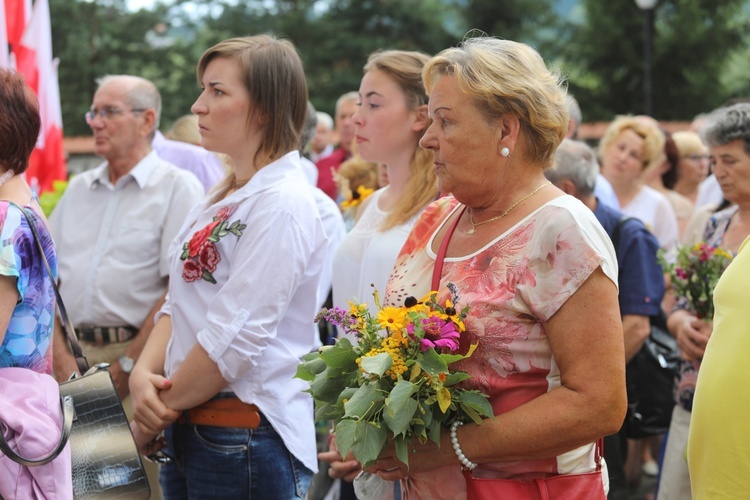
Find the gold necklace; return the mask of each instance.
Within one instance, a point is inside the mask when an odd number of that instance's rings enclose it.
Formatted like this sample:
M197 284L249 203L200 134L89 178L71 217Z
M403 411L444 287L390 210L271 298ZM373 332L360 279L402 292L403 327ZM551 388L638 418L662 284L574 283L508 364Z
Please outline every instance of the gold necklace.
M468 232L468 234L473 235L476 231L477 227L500 219L504 217L509 213L518 205L535 194L543 188L552 183L550 182L546 182L538 187L530 193L517 201L506 210L500 215L478 223L475 222L473 216L473 210L469 206L469 217L472 228Z

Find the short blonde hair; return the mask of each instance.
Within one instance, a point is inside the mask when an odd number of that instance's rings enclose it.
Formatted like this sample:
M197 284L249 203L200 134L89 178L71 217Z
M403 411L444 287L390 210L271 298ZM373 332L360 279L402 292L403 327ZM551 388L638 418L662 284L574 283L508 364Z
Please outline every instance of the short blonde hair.
M631 130L644 140L644 145L641 160L643 164L643 169L653 164L659 160L664 152L665 140L664 134L658 127L647 120L632 116L619 116L611 123L600 141L598 150L600 158L603 158L605 152L615 141L620 134L626 130Z
M695 154L705 154L708 152L708 148L702 141L699 135L692 131L682 131L672 134L672 138L678 150L680 156L682 157Z
M549 70L538 52L529 46L521 43L489 37L478 37L465 40L457 47L444 50L430 60L423 70L423 78L428 95L442 75L454 76L461 90L470 96L477 108L484 113L490 122L505 114L510 113L518 118L527 148L529 159L545 168L551 166L555 150L565 136L569 121L569 117L561 75L558 70Z

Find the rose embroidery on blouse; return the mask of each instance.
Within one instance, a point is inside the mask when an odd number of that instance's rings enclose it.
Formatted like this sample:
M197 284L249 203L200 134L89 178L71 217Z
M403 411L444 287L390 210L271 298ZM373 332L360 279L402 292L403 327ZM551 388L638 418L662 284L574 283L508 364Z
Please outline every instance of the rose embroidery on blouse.
M187 282L192 282L201 279L215 284L216 281L212 275L221 259L216 243L222 238L230 233L240 238L246 226L238 219L231 223L226 222L236 209L238 205L232 205L221 208L211 223L194 233L190 240L183 245L183 251L180 258L184 261L182 277Z

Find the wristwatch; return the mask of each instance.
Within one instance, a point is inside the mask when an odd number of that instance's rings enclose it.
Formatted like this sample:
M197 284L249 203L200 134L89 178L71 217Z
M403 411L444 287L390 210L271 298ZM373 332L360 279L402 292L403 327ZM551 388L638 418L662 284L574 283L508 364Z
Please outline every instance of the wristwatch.
M119 363L123 372L129 374L131 373L135 365L135 361L131 358L125 355L119 358Z

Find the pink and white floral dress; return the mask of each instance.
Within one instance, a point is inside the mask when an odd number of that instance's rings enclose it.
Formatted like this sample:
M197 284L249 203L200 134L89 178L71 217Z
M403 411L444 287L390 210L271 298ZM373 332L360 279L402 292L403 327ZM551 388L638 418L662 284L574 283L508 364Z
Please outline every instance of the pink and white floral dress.
M479 346L472 357L453 366L472 375L464 386L488 393L496 415L507 412L560 386L560 375L543 326L599 266L616 285L617 281L616 258L610 240L590 210L573 197L562 196L547 203L474 254L445 259L438 298L442 303L448 296L446 282L455 282L460 296L459 308L471 306L465 321L466 332L461 339L461 352L476 342ZM390 305L401 305L407 296L421 297L429 291L435 260L433 245L434 236L448 217L461 206L453 197L447 197L437 201L428 207L414 228L400 254L388 283L385 302ZM483 476L521 479L552 475L589 472L595 469L593 443L552 458L506 463L480 464ZM401 482L404 498L442 498L454 500L467 497L458 459L455 465L428 473L412 476Z

